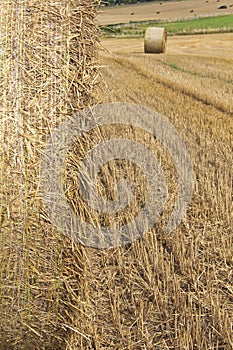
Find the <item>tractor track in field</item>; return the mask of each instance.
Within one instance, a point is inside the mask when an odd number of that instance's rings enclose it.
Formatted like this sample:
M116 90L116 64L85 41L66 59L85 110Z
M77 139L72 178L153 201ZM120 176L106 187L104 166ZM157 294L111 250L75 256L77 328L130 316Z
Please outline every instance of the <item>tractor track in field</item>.
M194 172L195 182L192 200L186 218L179 227L170 234L166 234L161 228L160 223L153 229L152 236L146 234L140 243L146 248L141 257L151 256L157 259L158 250L153 251L150 239L155 234L157 244L161 251L158 261L165 264L166 279L176 287L170 293L168 287L162 294L168 302L167 306L158 307L158 289L164 284L163 267L158 267L159 278L155 279L154 264L152 264L150 273L144 267L150 265L137 256L136 273L142 268L144 294L146 282L150 286L143 302L143 307L148 310L143 325L148 326L146 339L141 341L149 349L154 349L163 342L166 346L161 345L161 349L169 348L180 349L232 349L231 323L232 319L232 297L231 293L232 265L232 200L233 196L232 179L233 149L233 121L232 48L233 34L229 35L197 36L169 38L167 54L155 55L147 55L143 53L143 43L139 40L115 40L104 41L105 51L101 50L100 57L102 68L102 81L99 101L103 103L112 102L124 102L133 103L149 108L169 120L179 133L189 152ZM158 336L154 328L154 321L158 315L158 310L169 310L167 317L172 320L172 315L187 316L188 331L184 332L184 322L173 324L169 339L164 339L164 333ZM166 164L167 158L158 147L155 152L165 172L171 198L175 198L176 177L172 172L174 165L171 161ZM106 304L101 299L97 306L103 310L107 309ZM164 214L165 222L171 208L165 207ZM184 334L190 336L189 340L183 338ZM181 324L181 333L176 332ZM152 340L151 345L147 344L148 339ZM171 278L167 273L171 270ZM127 138L127 133L122 136ZM126 344L125 349L130 347Z
M141 65L137 63L132 59L120 56L120 57L114 56L116 57L110 58L109 56L108 60L116 64L123 69L129 74L129 72L137 77L139 84L141 79L145 79L152 90L154 85L154 91L156 91L156 87L158 84L165 89L171 90L177 94L182 94L187 96L196 101L204 104L204 105L212 107L221 112L228 114L229 116L233 116L233 111L229 111L228 107L224 106L220 104L216 100L214 101L201 96L201 95L191 91L184 86L180 87L171 80L164 76L159 76L150 71L143 68L142 63ZM138 96L135 100L132 93L131 99L132 97L133 102L138 103ZM233 85L230 81L225 81L225 83ZM207 77L201 77L204 78L209 78ZM163 65L165 63L161 62Z

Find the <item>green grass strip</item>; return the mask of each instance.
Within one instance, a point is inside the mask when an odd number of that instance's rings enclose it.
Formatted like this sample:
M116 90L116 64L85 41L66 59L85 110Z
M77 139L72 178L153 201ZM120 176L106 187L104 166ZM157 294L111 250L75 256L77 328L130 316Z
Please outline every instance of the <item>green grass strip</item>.
M223 16L219 16L202 18L186 20L179 20L172 22L155 21L137 22L132 22L128 24L121 24L113 25L101 26L102 34L103 37L143 37L145 32L146 28L150 26L155 26L164 27L167 29L168 35L200 34L205 33L210 33L233 32L233 15L227 15Z

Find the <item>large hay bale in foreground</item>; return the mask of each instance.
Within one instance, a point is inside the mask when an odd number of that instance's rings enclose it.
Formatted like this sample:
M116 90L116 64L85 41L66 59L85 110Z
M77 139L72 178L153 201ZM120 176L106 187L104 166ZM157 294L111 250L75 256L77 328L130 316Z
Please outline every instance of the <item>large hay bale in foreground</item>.
M88 313L87 307L82 301L84 291L79 290L78 285L82 276L82 266L85 252L60 234L52 225L44 212L40 194L39 168L42 154L50 130L76 111L93 103L93 90L97 75L95 56L96 52L97 30L94 20L95 16L94 1L86 0L38 0L27 0L21 1L1 0L0 29L0 97L1 119L0 141L1 227L0 262L1 266L0 283L0 349L72 349L72 344L79 343L80 334L75 330ZM82 344L79 348L89 348L84 343L86 338L82 338Z
M165 28L154 27L150 27L146 29L144 41L144 49L145 53L163 53L165 52L167 36L167 33Z

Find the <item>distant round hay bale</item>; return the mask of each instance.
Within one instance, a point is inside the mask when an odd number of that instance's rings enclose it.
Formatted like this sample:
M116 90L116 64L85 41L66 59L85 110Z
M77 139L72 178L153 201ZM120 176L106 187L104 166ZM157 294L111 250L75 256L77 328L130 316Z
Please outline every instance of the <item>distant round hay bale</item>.
M167 33L165 28L155 27L150 27L146 29L144 41L144 52L147 53L164 53L165 51L166 44L167 38Z

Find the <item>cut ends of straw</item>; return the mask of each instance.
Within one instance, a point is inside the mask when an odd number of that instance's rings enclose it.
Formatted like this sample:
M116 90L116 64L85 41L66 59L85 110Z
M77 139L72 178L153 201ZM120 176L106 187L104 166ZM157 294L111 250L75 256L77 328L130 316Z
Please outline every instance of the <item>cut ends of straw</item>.
M147 53L163 53L165 52L167 37L167 32L165 28L155 27L148 27L146 30L145 34L144 43L144 52Z

